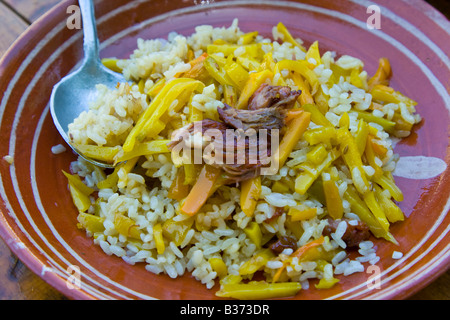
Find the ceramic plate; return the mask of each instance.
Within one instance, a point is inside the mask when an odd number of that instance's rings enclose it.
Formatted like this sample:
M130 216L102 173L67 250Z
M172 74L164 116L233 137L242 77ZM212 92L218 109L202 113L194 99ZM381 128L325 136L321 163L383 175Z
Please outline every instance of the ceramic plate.
M395 178L406 196L401 206L407 217L404 222L393 225L392 231L400 245L374 240L378 250L381 280L378 288L369 285L372 274L364 272L351 275L330 290L312 289L300 292L294 299L403 299L422 288L448 269L450 259L449 236L449 212L450 172L446 165L449 161L450 60L447 54L450 50L450 22L426 3L418 0L402 1L378 0L375 9L372 2L343 0L335 1L196 1L192 0L148 1L95 1L102 57L126 58L136 46L136 39L164 37L172 30L188 36L198 24L229 26L235 17L239 18L241 30L256 31L270 37L272 27L281 20L295 36L303 39L306 46L318 39L322 50L336 51L338 55L348 54L364 60L368 74L374 74L380 57L388 57L393 67L392 86L418 102L417 110L424 119L410 137L396 145L395 152L402 156L427 157L442 167L432 167L437 175L428 175L419 179L400 177ZM77 158L70 151L55 156L50 148L63 142L52 122L48 104L52 87L82 59L82 30L67 28L67 8L76 1L63 1L26 31L5 55L0 66L0 90L2 94L0 112L0 233L12 250L28 267L61 292L74 299L214 299L217 286L210 291L188 274L176 280L146 272L143 265L130 266L119 258L107 255L76 227L77 212L72 203L65 178L61 173ZM377 27L373 14L377 8L381 10L380 29L369 29L368 25ZM81 288L73 288L75 269L81 272ZM12 165L1 159L6 154L15 158ZM404 253L401 259L392 259L394 250ZM417 168L422 174L426 168Z

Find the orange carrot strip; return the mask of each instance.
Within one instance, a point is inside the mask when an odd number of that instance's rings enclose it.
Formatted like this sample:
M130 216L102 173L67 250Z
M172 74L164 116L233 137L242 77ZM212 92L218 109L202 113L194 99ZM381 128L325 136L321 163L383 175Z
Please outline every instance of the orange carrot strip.
M295 118L299 117L304 111L303 109L292 109L288 111L285 118L285 123L288 123Z
M176 78L182 77L191 78L197 78L200 73L201 73L203 66L203 61L207 58L208 54L206 52L204 53L198 57L193 59L194 60L189 61L190 66L191 64L191 69L185 72L180 72L175 75Z
M376 85L380 84L387 85L389 84L389 80L392 74L390 63L388 59L386 58L381 58L379 61L379 66L376 72L372 78L370 78L368 82L369 88L373 88Z
M375 139L376 140L374 136L370 135L369 134L369 139L368 139L371 144L373 151L382 158L384 158L388 150L387 149L387 148L377 143L376 143Z
M299 259L309 250L312 248L322 245L324 242L324 237L322 236L316 240L310 242L303 246L299 248L293 253L290 255L289 259L285 260L282 267L279 268L274 276L272 281L275 282L279 279L282 273L287 266L287 265L292 259L292 258L296 257Z
M214 187L216 183L221 174L221 169L213 167L209 165L205 165L202 169L196 182L189 193L185 200L180 209L182 213L192 216L196 214L201 208L205 203L210 195L215 191Z
M291 121L287 123L287 129L280 143L278 150L279 167L281 168L284 164L290 154L297 143L301 138L303 134L307 129L310 123L311 115L309 112L302 112L297 114Z

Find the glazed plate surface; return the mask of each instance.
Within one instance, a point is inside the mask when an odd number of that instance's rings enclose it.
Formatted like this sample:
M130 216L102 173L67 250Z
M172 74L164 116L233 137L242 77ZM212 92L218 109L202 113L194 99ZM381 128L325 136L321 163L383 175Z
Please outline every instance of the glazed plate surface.
M52 121L48 103L53 86L82 60L82 30L68 29L66 22L69 16L65 10L76 1L63 1L27 29L0 61L0 156L12 155L14 159L13 165L0 160L0 234L14 252L28 267L61 292L72 299L214 299L218 284L210 291L188 274L175 280L163 275L157 276L145 270L143 265L129 265L119 258L107 255L76 227L77 212L72 202L62 170L67 170L76 156L69 151L58 155L52 154L51 147L63 143ZM392 87L419 102L417 109L423 120L413 131L411 136L397 144L395 150L401 157L416 156L438 159L446 164L450 162L449 146L450 76L450 22L423 1L394 1L380 0L376 2L381 11L381 29L368 29L367 21L372 14L366 10L374 3L367 1L211 1L209 5L194 4L201 1L112 1L95 1L102 57L127 58L135 48L137 39L165 38L171 30L189 36L197 25L229 26L234 18L238 18L241 31L256 31L270 37L272 27L282 21L294 36L303 39L306 46L319 39L322 51L335 51L339 55L347 54L362 59L370 76L376 71L379 57L389 57L393 69ZM435 177L416 179L395 177L406 198L400 205L408 219L391 227L399 246L375 239L381 275L379 289L369 285L372 274L364 272L351 275L329 290L303 290L292 299L403 299L418 291L448 269L450 260L449 216L450 171L445 164ZM74 266L81 272L81 289L69 285ZM391 259L394 251L402 251L403 257L397 260Z

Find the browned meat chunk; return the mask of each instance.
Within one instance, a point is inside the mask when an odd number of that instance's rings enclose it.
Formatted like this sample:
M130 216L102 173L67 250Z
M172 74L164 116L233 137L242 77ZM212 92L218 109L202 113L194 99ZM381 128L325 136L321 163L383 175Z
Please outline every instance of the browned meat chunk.
M360 242L365 241L369 239L370 235L369 227L363 222L359 221L356 225L352 225L348 223L350 220L346 219L342 219L347 222L347 229L341 239L346 243L348 247L354 247L358 246ZM328 225L324 229L323 234L329 236L330 234L335 232L338 225L342 220L338 220L328 219Z
M252 147L252 138L245 135L243 131L230 128L224 123L208 119L205 119L199 122L192 123L176 131L172 137L172 141L168 146L172 148L181 143L180 147L188 147L189 150L201 149L204 161L207 147L211 153L212 163L209 164L223 169L227 176L230 183L247 180L260 175L260 168L268 164L271 152L269 140L261 141L254 137L255 141L259 142L258 148ZM208 147L212 144L212 148Z
M281 236L277 241L270 245L269 249L270 248L274 254L278 255L284 251L284 250L289 248L293 250L293 251L297 250L297 242L294 238L286 236Z
M289 87L262 85L253 95L249 102L249 110L239 110L225 104L224 108L218 108L219 117L223 122L207 119L187 126L176 131L172 141L168 147L172 148L180 143L193 149L206 149L213 141L214 145L214 160L221 159L210 164L222 168L231 182L243 181L258 176L262 167L270 165L271 149L271 139L276 136L272 129L281 129L284 125L285 112L293 106L301 91L291 91ZM265 139L261 138L262 134L266 135ZM266 128L267 132L259 131ZM201 130L196 129L201 125Z
M271 107L282 107L286 109L290 109L294 106L295 102L301 93L301 91L292 91L289 87L285 86L272 86L267 84L263 84L258 88L249 100L248 110L254 110L263 109Z

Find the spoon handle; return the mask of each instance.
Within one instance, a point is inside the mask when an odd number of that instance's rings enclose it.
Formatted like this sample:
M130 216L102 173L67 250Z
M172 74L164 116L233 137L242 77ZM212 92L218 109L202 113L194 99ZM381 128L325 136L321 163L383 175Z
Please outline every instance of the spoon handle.
M84 52L85 56L84 61L85 64L98 63L99 59L99 40L98 40L96 24L93 0L79 0L79 3L81 11L83 27L84 43Z

